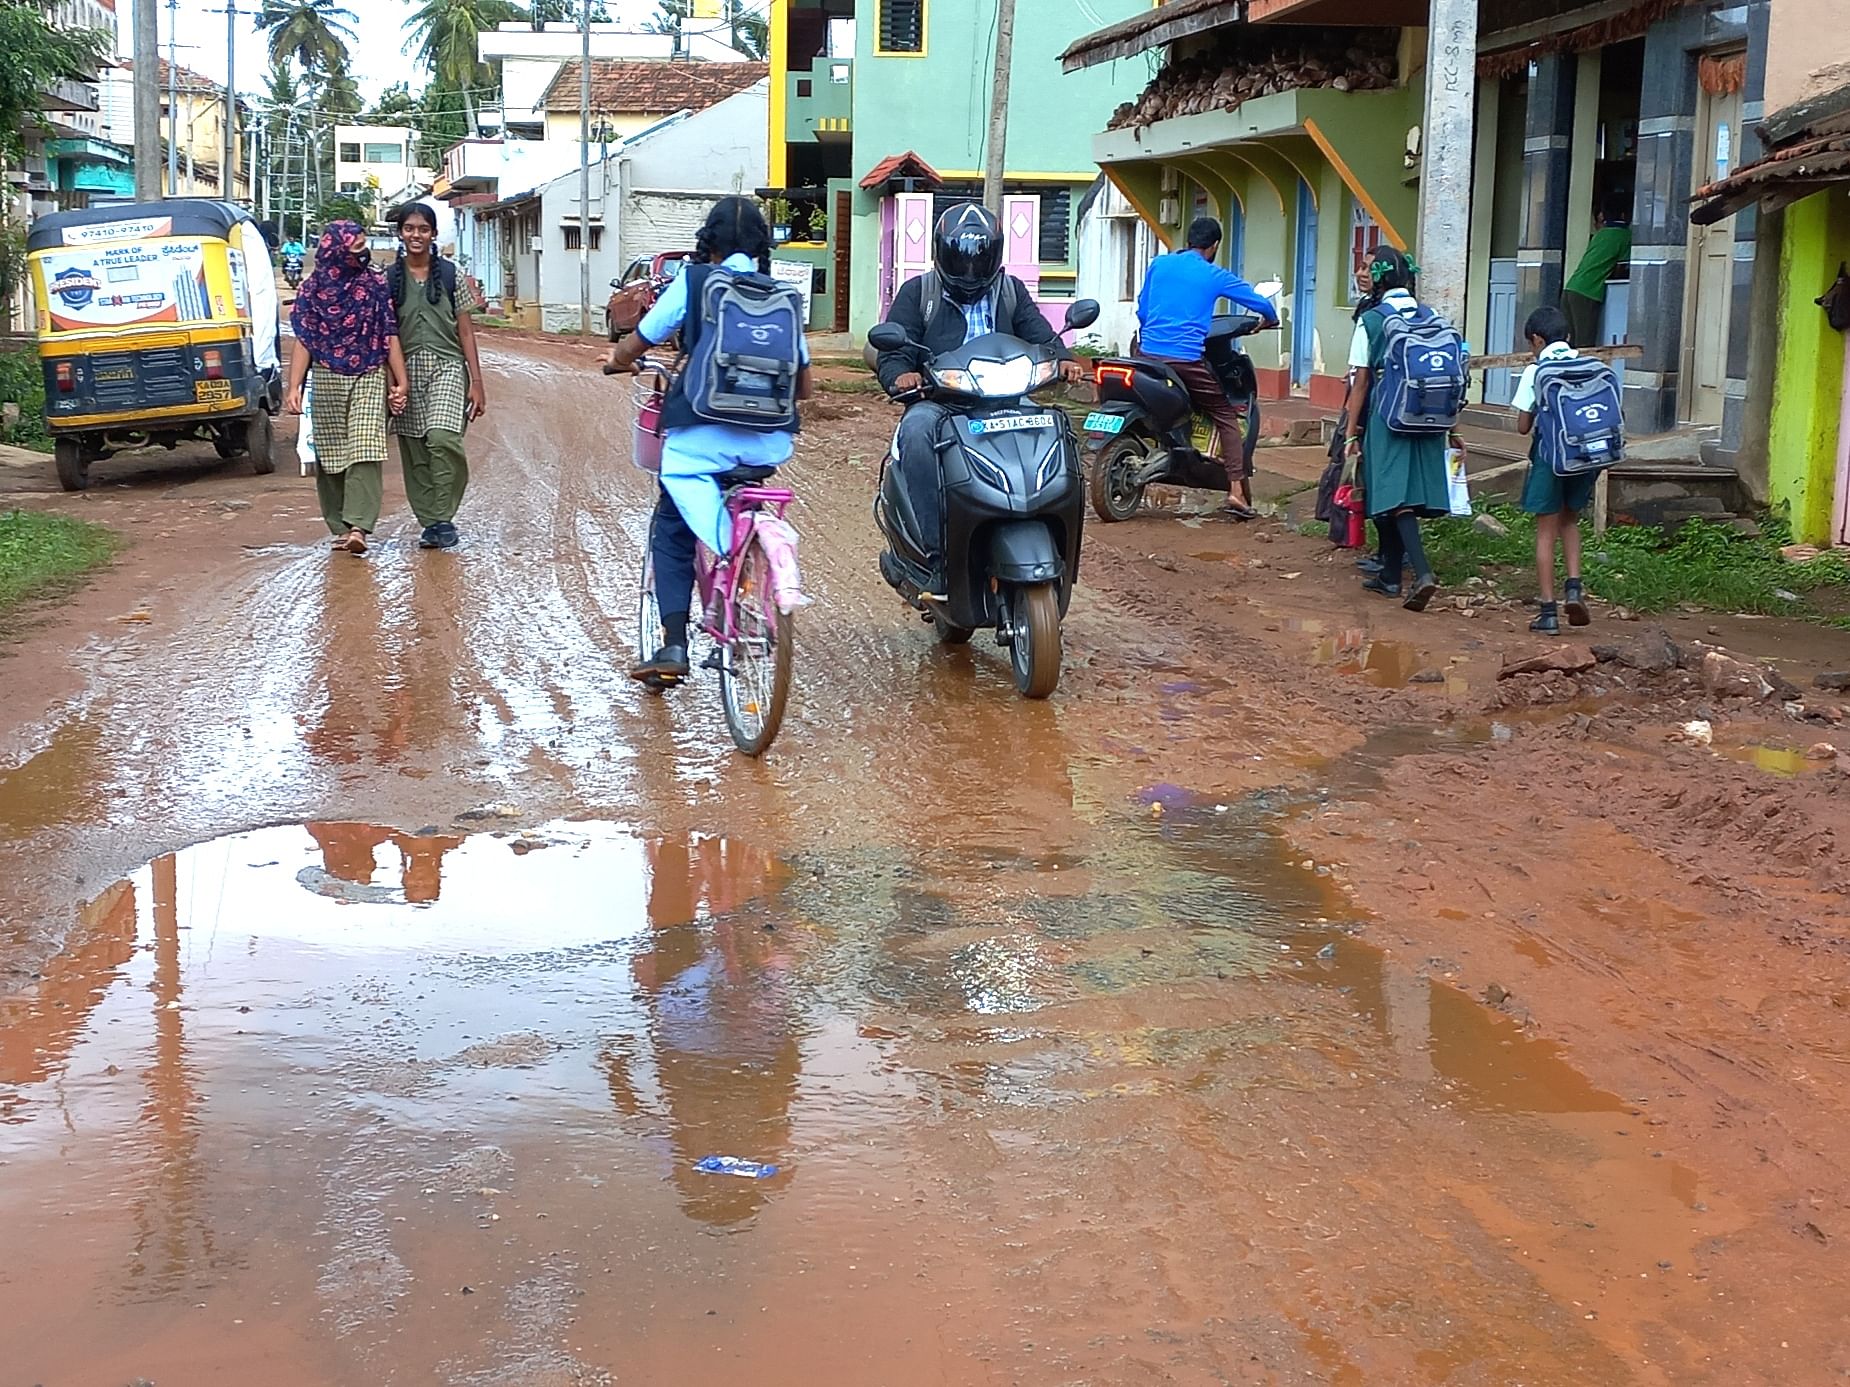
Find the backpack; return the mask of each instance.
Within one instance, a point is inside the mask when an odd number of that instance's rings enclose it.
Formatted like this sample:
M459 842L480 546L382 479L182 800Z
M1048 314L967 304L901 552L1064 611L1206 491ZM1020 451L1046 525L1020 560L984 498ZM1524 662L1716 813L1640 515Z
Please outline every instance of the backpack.
M1013 326L1018 305L1018 280L1005 270L1000 277L994 316L997 332L1013 335ZM937 271L933 270L921 276L921 293L922 334L928 334L931 323L939 307L944 301L942 281Z
M454 261L441 256L434 256L433 261L441 290L447 292L453 316L457 313L458 268ZM392 300L395 307L403 307L411 281L402 256L388 266L386 273Z
M1578 357L1537 363L1535 389L1536 458L1560 477L1573 477L1597 472L1623 459L1625 446L1621 388L1617 374L1608 363L1592 358Z
M1468 360L1464 342L1456 329L1429 307L1419 304L1410 316L1385 307L1375 310L1381 318L1382 368L1373 395L1373 407L1385 426L1396 433L1419 434L1446 433L1455 427L1466 402Z
M795 288L760 273L740 273L713 266L697 266L687 270L689 311L684 336L688 358L679 383L696 422L726 424L768 432L794 432L798 422L796 394L805 324L802 297Z

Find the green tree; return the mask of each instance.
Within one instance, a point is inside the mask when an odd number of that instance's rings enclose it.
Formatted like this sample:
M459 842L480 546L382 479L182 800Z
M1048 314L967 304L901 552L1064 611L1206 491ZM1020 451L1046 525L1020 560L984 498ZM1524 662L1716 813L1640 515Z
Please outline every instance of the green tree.
M100 31L82 30L61 31L46 19L45 6L33 0L0 0L0 51L6 58L0 65L0 150L12 161L22 155L24 129L43 109L42 95L44 88L58 81L91 77L106 56L107 40Z
M413 96L407 83L401 81L385 89L377 100L366 114L368 120L376 119L382 122L398 121L401 117L415 117L422 112L419 99Z
M441 169L444 154L453 146L470 135L473 129L468 112L468 93L434 80L426 88L419 98L419 115L417 121L420 136L418 158L423 168Z
M333 0L263 0L254 27L269 35L269 54L273 64L295 60L306 73L329 72L347 68L355 36L352 26L356 19L354 12Z
M535 27L548 23L580 23L583 11L582 0L534 0L531 17ZM610 16L603 0L593 0L591 18L593 23L610 23Z
M730 46L753 60L763 61L769 52L769 29L767 16L740 0L722 0L724 18L721 22L728 30L727 38ZM693 16L693 0L658 0L659 13L644 24L648 32L667 34L682 32L702 32L713 28L713 21Z
M434 80L441 80L464 95L469 128L475 129L473 89L487 85L488 72L479 55L478 34L495 28L500 22L528 18L528 10L510 0L425 0L409 19L407 51L413 49Z
M370 199L366 200L347 194L341 194L324 200L319 206L316 213L316 226L324 229L331 221L342 220L353 221L370 230L374 219Z

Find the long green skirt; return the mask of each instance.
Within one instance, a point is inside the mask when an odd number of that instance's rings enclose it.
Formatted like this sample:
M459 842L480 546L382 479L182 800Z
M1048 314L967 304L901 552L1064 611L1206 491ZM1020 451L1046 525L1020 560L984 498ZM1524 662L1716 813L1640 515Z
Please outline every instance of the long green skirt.
M1362 442L1366 510L1371 518L1406 509L1428 519L1449 514L1448 482L1445 459L1447 436L1443 434L1405 434L1393 432L1376 417L1369 418Z

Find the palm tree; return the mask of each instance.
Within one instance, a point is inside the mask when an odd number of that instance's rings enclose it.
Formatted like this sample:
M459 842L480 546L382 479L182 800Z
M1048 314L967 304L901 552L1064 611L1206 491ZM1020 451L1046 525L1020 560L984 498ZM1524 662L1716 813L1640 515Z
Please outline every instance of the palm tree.
M724 22L729 29L728 44L754 61L764 61L769 50L769 24L765 15L747 7L743 0L723 0ZM658 0L659 13L644 23L645 31L671 35L698 28L692 13L692 0Z
M354 12L333 0L263 0L254 27L269 34L271 62L283 64L293 58L307 73L327 72L345 68L350 58L350 44L356 39L352 26L356 19Z
M432 79L463 93L469 130L477 129L473 89L483 84L484 66L479 56L478 37L481 32L493 29L502 22L529 18L526 8L510 0L424 0L409 23L406 50L416 47L418 59L429 69Z

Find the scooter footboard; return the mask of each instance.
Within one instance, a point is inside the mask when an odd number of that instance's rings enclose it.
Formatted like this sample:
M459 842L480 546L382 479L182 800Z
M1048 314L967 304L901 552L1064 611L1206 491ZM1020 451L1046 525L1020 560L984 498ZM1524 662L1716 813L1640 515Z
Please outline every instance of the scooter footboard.
M1057 548L1052 528L1045 523L1036 521L1016 521L998 525L991 531L989 543L992 575L1003 582L1028 584L1056 581L1064 577L1065 561Z

